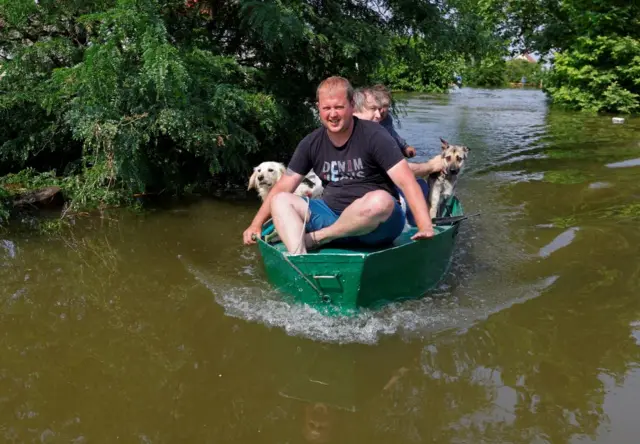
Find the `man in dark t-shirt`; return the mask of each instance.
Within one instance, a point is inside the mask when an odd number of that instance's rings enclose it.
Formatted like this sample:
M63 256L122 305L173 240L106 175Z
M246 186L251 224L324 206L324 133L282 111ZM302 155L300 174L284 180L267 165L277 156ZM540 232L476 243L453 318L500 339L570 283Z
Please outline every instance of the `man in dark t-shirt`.
M398 198L393 181L385 172L404 159L400 151L388 149L390 139L380 125L371 121L361 120L353 116L353 132L345 145L338 147L333 145L324 127L315 130L301 141L293 155L288 166L291 171L303 175L312 168L323 182L324 190L322 199L333 212L341 213L354 201L371 191L383 190Z
M254 244L253 235L260 236L262 225L271 214L276 229L288 252L305 254L307 250L332 241L376 245L392 242L403 230L405 223L405 215L400 206L396 186L403 192L416 220L418 232L411 238L415 240L431 238L434 233L426 202L414 175L402 154L395 146L396 142L383 127L374 122L359 119L353 116L353 89L346 79L339 77L329 77L318 86L317 94L319 115L323 125L305 137L296 148L286 173L271 190L249 227L243 234L244 244ZM325 189L322 199L306 200L292 193L311 169L321 178Z

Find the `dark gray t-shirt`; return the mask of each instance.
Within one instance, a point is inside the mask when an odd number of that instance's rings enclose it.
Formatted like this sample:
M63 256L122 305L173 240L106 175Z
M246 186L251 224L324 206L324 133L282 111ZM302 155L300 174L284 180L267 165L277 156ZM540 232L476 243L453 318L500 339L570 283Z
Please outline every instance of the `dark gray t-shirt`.
M352 135L343 146L337 147L331 142L324 127L318 128L304 138L298 145L289 164L289 169L298 174L305 175L312 169L321 178L324 188L323 199L332 210L340 213L355 200L374 190L385 190L398 199L398 194L393 182L386 172L404 158L395 141L384 127L378 123L359 119L354 116L354 126Z

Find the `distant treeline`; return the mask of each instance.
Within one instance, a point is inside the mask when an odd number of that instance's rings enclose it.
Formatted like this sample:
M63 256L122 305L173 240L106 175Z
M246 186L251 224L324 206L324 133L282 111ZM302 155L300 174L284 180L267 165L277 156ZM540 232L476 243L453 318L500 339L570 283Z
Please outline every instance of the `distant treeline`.
M524 80L526 86L537 87L541 86L546 73L540 63L519 59L506 60L502 59L497 60L485 59L478 63L474 64L469 64L462 69L463 83L468 86L485 87L503 87L515 84L519 84Z

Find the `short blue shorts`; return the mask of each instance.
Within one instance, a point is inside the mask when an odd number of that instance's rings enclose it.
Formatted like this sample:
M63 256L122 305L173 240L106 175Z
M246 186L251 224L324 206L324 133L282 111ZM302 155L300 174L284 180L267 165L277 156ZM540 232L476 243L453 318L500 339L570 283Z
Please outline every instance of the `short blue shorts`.
M331 244L360 244L368 246L373 246L391 243L401 234L405 225L405 215L399 203L396 202L392 213L390 217L373 231L367 234L359 236L351 236L334 240ZM334 212L322 199L310 199L309 204L311 216L306 225L306 232L312 232L331 225L336 222L341 214Z
M429 190L429 186L426 180L420 178L416 178L417 181L424 195L425 199L428 203ZM407 202L406 217L407 221L411 226L416 227L417 225L414 217L409 206ZM399 189L401 188L396 187L399 194L401 196L406 200L404 193Z

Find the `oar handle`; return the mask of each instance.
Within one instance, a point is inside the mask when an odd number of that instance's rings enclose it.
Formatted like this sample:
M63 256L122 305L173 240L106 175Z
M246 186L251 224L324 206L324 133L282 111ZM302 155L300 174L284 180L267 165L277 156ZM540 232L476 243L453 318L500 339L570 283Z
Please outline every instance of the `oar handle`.
M468 219L468 218L480 215L480 212L469 215L465 215L448 217L432 218L432 224L437 226L440 225L451 225L460 221Z

